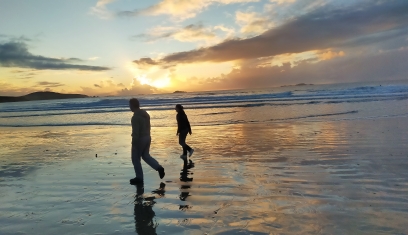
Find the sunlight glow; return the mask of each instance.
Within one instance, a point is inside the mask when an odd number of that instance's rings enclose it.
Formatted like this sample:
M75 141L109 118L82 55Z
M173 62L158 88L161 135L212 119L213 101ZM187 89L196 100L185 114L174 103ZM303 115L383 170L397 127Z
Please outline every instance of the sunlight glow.
M146 76L147 75L141 75L134 77L143 85L148 84L149 86L149 82Z
M139 75L135 77L142 85L149 85L158 88L163 88L169 86L170 82L170 78L167 74L165 77L161 78L153 79L147 78L147 77L144 73L143 75Z
M170 82L170 78L167 74L166 77L154 80L151 84L153 86L159 88L163 88L169 86Z

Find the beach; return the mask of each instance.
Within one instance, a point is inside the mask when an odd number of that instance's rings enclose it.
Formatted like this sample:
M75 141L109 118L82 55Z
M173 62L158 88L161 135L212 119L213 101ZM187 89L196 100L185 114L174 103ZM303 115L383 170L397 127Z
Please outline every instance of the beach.
M408 160L407 145L408 117L397 117L312 121L295 120L282 122L244 123L204 126L193 126L193 135L187 137L187 142L196 150L187 165L179 157L181 151L176 134L176 126L153 126L151 153L165 168L166 176L161 180L156 172L143 163L145 178L144 188L129 185L129 179L134 177L130 154L131 139L129 126L80 126L2 127L0 147L2 153L0 173L0 234L222 234L407 234L408 206Z
M172 0L138 1L99 0L91 1L16 1L0 1L0 235L326 235L408 235L408 0Z

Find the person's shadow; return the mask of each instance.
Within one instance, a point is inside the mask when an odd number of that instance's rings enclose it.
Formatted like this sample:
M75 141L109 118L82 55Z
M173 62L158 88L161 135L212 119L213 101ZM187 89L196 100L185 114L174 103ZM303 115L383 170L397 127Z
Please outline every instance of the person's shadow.
M187 197L191 196L190 195L189 191L187 190L191 188L190 184L187 182L192 182L194 178L190 177L194 174L193 173L191 170L195 165L193 164L195 163L190 160L184 160L183 168L182 169L180 173L180 181L184 182L187 184L182 184L180 188L180 195L179 197L181 201L186 201ZM187 210L191 207L188 205L180 205L178 210L185 211Z
M155 212L153 211L153 207L156 202L153 200L157 197L152 196L150 197L143 197L144 191L144 184L136 185L136 192L134 204L134 215L136 232L140 235L156 235L156 229L158 225L155 219ZM159 189L153 191L151 192L163 197L165 194L165 184L161 183Z

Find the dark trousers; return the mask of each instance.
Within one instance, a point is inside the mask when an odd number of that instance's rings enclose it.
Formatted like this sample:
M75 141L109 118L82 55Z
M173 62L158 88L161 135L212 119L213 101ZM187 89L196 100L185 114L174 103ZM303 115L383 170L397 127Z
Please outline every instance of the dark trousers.
M190 151L191 149L191 147L187 145L185 141L186 141L187 133L188 135L188 130L182 130L184 131L180 131L179 136L179 144L182 146L183 150L183 155L187 155L187 151Z

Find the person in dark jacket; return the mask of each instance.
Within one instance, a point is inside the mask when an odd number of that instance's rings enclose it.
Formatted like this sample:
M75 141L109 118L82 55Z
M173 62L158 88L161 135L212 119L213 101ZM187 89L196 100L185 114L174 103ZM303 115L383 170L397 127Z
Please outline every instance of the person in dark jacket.
M148 113L144 110L140 109L140 105L138 100L134 98L129 100L129 106L133 114L131 121L132 127L132 143L131 156L132 162L134 166L136 177L130 180L130 184L138 184L143 183L143 172L141 164L141 158L151 167L158 172L161 179L165 176L164 168L152 157L150 155L149 151L151 142L150 129L151 129L150 122L150 117Z
M194 151L191 147L186 144L186 141L187 133L192 134L191 127L188 119L186 114L185 114L183 106L181 104L177 104L175 108L177 112L176 120L178 125L177 134L175 134L179 136L179 144L182 146L183 150L183 154L179 157L183 159L187 159L187 152L189 152L189 156L190 158Z

